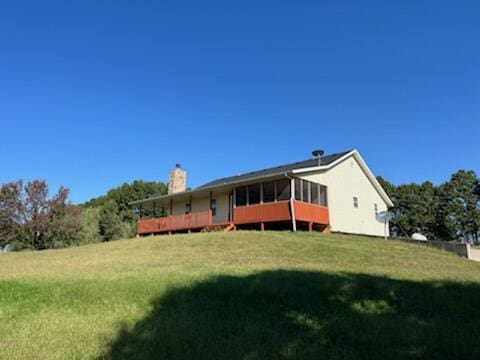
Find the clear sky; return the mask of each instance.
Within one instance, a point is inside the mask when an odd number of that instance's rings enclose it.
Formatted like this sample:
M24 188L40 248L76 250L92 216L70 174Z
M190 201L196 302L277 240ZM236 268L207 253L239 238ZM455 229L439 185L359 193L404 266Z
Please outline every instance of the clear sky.
M43 178L54 188L62 184L70 188L72 201L79 202L104 193L107 189L135 179L167 181L167 173L178 161L188 172L188 186L195 187L214 178L308 158L312 149L323 148L329 153L357 148L375 173L395 183L430 180L438 184L462 167L480 172L480 1L279 1L59 1L12 1L0 2L0 183L17 179Z

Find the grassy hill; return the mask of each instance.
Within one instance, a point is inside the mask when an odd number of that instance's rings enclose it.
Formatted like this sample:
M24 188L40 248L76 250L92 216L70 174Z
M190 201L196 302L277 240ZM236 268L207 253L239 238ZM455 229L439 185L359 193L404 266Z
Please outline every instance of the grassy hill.
M478 335L480 331L480 265L431 248L399 242L348 236L326 236L318 234L278 232L238 232L168 236L117 241L62 250L0 254L0 359L164 358L169 359L305 359L320 358L343 359L427 358L446 359L479 359Z

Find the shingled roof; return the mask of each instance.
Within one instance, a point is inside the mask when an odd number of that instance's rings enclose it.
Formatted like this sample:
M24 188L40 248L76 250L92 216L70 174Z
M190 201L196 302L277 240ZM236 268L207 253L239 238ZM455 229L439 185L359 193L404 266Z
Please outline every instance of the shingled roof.
M310 159L278 166L261 170L250 172L243 174L217 179L197 187L195 190L206 188L234 183L241 181L247 181L259 177L280 174L287 174L293 170L318 166L318 159L312 158ZM321 161L321 165L324 166L328 165L345 155L351 152L352 150L348 151L322 156Z

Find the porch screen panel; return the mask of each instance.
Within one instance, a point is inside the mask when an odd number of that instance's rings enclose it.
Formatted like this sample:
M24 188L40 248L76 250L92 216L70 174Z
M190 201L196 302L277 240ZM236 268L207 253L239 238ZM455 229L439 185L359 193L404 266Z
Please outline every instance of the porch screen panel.
M260 202L260 184L256 184L252 185L249 185L248 188L248 204L250 205L259 204Z
M311 183L311 203L315 204L320 205L320 185L316 183Z
M276 182L277 194L277 201L289 200L290 199L291 189L290 182L289 178L284 180L280 180Z
M295 184L295 200L301 201L302 199L302 180L300 179L296 179L294 180Z
M302 190L303 194L302 199L303 202L310 202L309 195L309 188L311 184L309 181L303 180L302 181Z
M247 205L247 187L238 187L240 188L236 188L236 206L243 206Z
M327 207L328 205L327 187L322 185L320 185L320 205L323 206Z
M274 182L268 182L263 184L263 202L266 203L275 201L275 187Z

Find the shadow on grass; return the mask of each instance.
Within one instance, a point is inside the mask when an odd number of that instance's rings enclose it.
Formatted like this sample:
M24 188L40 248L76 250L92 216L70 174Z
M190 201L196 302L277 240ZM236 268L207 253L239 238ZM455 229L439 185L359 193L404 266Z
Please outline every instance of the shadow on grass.
M479 335L480 331L480 286L468 284L401 281L380 277L352 274L341 275L298 271L268 271L245 277L221 276L184 288L175 289L154 301L153 311L131 329L122 329L103 358L120 359L376 359L432 358L439 359L480 359Z

